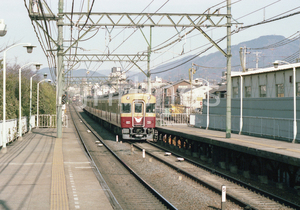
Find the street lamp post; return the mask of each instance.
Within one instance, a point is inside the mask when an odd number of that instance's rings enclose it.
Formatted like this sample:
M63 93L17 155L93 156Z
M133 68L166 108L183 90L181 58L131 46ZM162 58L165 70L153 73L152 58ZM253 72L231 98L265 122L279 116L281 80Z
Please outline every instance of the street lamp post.
M208 80L202 79L204 78L200 78L198 79L204 80L207 84L208 89L207 92L207 124L206 131L209 127L209 96L210 98L209 93L209 84ZM191 82L193 79L193 75L195 72L195 68L194 70L193 66L200 66L194 63L192 63L192 67L189 72L190 72L191 77L190 75L191 79L192 77ZM191 87L191 99L192 97L192 85Z
M31 65L35 65L37 70L39 70L41 65L40 63L34 62L30 62L32 63L28 63L24 65L20 68L19 69L19 140L22 140L22 122L21 118L22 116L21 99L21 69L27 66Z
M209 126L209 96L210 98L209 94L209 90L210 92L209 87L209 82L206 80L202 78L200 78L198 79L204 80L207 84L207 89L208 87L207 94L207 125L206 130L208 130Z
M206 82L207 84L207 123L206 130L208 130L209 126L209 96L210 98L209 93L209 84L208 80L206 80L202 78L197 78L200 79Z
M32 78L37 75L39 74L33 74L35 75L31 76L30 81L30 105L29 120L29 133L31 132L32 128L31 122L32 104ZM47 78L47 74L45 72L44 77L45 80Z
M6 140L7 142L6 135L6 52L14 47L21 45L22 45L27 48L27 52L30 53L32 52L34 46L29 43L18 43L20 44L16 44L6 49L3 54L3 114L2 131L2 153L5 153L7 149L6 148Z
M5 24L3 19L0 19L0 36L5 36L7 32L6 25L7 24Z
M295 143L295 141L297 134L297 129L296 112L296 71L295 66L285 61L284 61L277 60L273 63L275 68L277 68L280 62L281 63L285 63L291 66L292 66L293 70L293 110L294 108L293 113L293 138L292 143Z
M52 80L48 79L45 79L41 80L39 83L38 81L37 88L37 127L39 127L39 84L44 81L46 80L50 82Z

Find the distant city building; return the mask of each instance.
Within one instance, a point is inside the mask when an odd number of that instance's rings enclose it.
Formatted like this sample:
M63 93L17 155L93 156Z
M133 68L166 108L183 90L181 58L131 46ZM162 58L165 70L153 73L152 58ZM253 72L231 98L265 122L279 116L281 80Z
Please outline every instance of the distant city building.
M122 69L119 67L113 67L109 76L109 78L112 84L120 83L121 81L121 83L125 81L127 77L126 78L126 73L120 70Z
M206 99L207 97L207 92L213 88L209 87L208 89L208 86L199 86L201 87L192 88L192 91L191 88L186 89L181 92L181 105L183 105L186 107L188 107L193 111L197 109L198 110L202 110L203 103L203 99Z
M217 86L212 87L212 89L210 91L210 98L216 98L214 97L223 98L227 98L227 84L222 84L224 83L220 84Z

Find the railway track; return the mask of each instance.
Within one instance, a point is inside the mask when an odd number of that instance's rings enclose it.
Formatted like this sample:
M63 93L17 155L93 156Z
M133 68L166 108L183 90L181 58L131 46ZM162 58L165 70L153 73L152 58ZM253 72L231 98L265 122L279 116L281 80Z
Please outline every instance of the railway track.
M89 157L94 165L97 176L102 186L104 185L104 189L109 192L107 195L114 209L177 209L173 205L157 192L149 185L119 157L117 153L110 149L106 142L86 124L84 120L80 118L74 107L69 106L70 110L69 111L79 136Z
M163 162L185 176L221 194L221 186L225 185L227 189L227 198L236 202L240 204L243 208L250 209L300 209L300 206L296 204L281 198L265 191L252 186L239 180L229 176L220 172L215 171L215 169L204 166L194 161L184 157L185 162L178 162L178 157L182 157L181 155L174 153L166 156L166 152L171 153L171 152L153 143L150 142L146 143L138 143L131 144L141 150L145 150L147 154Z
M219 172L212 168L207 168L202 172L199 171L199 163L194 162L190 160L189 166L184 166L185 163L181 163L177 162L177 156L173 153L172 157L165 156L165 150L154 148L149 148L149 146L144 146L147 145L143 143L138 145L136 144L131 144L137 146L140 150L145 149L147 154L159 160L164 160L166 164L170 166L179 174L181 174L197 182L213 191L221 194L221 186L226 184L227 190L227 198L228 198L241 206L241 208L254 209L300 209L300 206L296 204L281 198L265 191L252 186L227 175ZM152 184L156 182L152 181L147 181ZM175 166L180 164L181 168L177 166Z
M168 200L178 209L221 209L221 195L205 187L196 184L192 180L183 178L182 174L166 165L165 164L148 157L142 157L142 153L132 148L130 144L126 143L116 143L115 136L105 130L96 122L89 117L85 117L86 121L99 133L104 137L103 142L115 152L121 159L125 161L128 166L133 169L154 188ZM242 207L232 202L227 202L228 209L243 209ZM96 151L101 149L102 148L92 148L92 153L97 153ZM109 168L114 164L111 163L105 166ZM95 143L92 140L91 144L95 147ZM118 192L124 191L123 189L119 189ZM85 113L80 113L84 116L85 116ZM102 165L105 161L101 161ZM145 209L141 207L137 209ZM90 128L88 129L92 130L94 129ZM154 209L160 209L159 207Z

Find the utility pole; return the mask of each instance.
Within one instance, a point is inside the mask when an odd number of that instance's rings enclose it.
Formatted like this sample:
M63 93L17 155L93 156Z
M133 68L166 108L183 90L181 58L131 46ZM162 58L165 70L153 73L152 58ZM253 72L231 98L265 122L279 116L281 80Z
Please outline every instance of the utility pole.
M247 59L246 55L247 57L247 47L246 46L242 49L244 49L243 52L243 57L244 67L244 71L248 70L247 69L247 62L246 57Z
M247 48L245 45L244 47L240 47L240 51L239 54L240 52L240 57L241 65L244 73L245 72L246 72L247 69L246 64L246 58L247 54L250 54L250 52L247 52Z
M192 87L193 79L193 75L194 75L196 71L194 67L194 63L192 63L192 68L189 69L189 78L191 90L190 99L190 109L189 114L191 114L192 108L192 91L193 85Z
M259 54L263 53L261 52L253 52L256 56L256 69L258 69L258 68L259 56L260 58Z
M150 27L150 37L148 49L147 62L147 79L148 93L151 94L151 81L150 66L150 60L152 44L152 27Z
M232 87L231 82L231 47L231 0L227 0L227 95L226 114L226 138L230 138L231 136L231 85Z
M58 20L57 24L58 28L58 38L57 43L58 41L57 56L58 61L57 78L57 82L56 86L57 90L57 98L56 96L57 102L57 138L62 138L62 106L61 102L63 89L63 84L64 68L63 59L64 55L63 42L63 23L64 25L63 18L63 0L59 0L58 11Z

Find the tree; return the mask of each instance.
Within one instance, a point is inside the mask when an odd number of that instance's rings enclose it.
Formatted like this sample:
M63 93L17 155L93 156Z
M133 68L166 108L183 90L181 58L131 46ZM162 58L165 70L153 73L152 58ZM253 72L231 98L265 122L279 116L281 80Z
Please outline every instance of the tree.
M18 118L19 104L19 71L20 65L15 64L11 66L7 64L6 85L6 119L13 119ZM40 113L47 114L55 114L56 106L55 94L56 94L55 88L49 84L45 83L40 83ZM21 84L22 116L29 116L30 92L30 77L34 74L29 67L22 70ZM33 83L33 92L32 103L33 107L32 114L36 114L36 98L37 82L41 80L40 76L35 76ZM0 79L0 98L3 99L3 74L1 70ZM3 120L3 105L1 100L0 105L0 119Z

